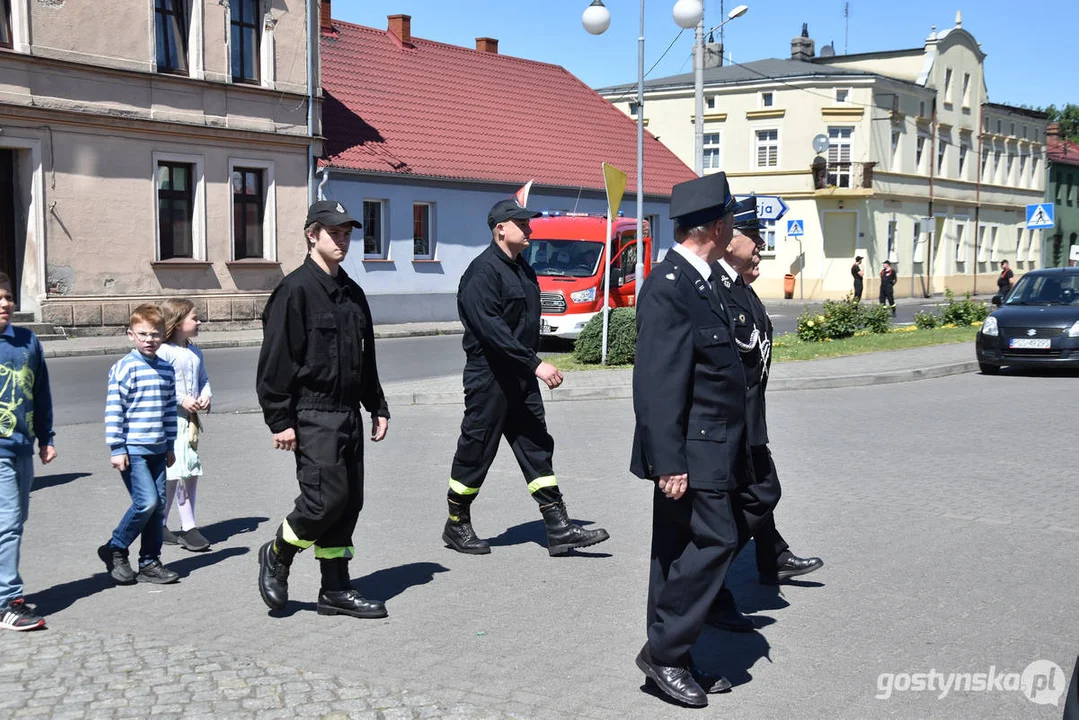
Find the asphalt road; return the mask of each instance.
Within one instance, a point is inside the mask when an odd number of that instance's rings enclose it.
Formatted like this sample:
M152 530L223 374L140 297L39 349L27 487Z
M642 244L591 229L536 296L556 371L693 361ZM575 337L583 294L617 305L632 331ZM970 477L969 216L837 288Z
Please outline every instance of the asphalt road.
M459 406L401 406L385 443L366 443L365 505L356 531L352 575L363 594L388 601L389 618L377 621L316 615L319 570L309 551L297 558L290 577L290 606L270 615L256 592L257 548L270 538L296 493L292 456L272 450L258 415L226 414L211 418L199 451L207 474L198 487L199 520L215 549L201 555L166 546L162 559L183 576L176 586L112 586L94 552L127 506L127 495L108 463L99 425L62 427L57 462L38 471L20 562L28 597L50 620L47 632L5 634L5 661L0 664L0 717L297 717L678 720L690 717L770 720L774 718L1060 720L1060 705L1032 703L1016 680L983 689L912 690L912 674L1021 673L1037 661L1052 662L1070 677L1079 645L1075 551L1079 535L1079 494L1075 493L1075 375L969 375L886 386L774 393L769 398L770 437L783 487L776 523L796 553L824 557L824 569L779 588L758 585L751 551L734 564L728 583L759 632L738 634L707 630L694 650L696 661L729 677L736 686L700 713L675 708L641 691L643 678L632 662L643 641L652 490L627 472L633 417L630 400L550 403L546 417L556 443L555 466L572 517L610 530L611 540L570 557L549 558L538 513L508 448L503 448L472 510L476 529L493 544L490 556L464 556L445 549L440 541L449 464L456 444Z

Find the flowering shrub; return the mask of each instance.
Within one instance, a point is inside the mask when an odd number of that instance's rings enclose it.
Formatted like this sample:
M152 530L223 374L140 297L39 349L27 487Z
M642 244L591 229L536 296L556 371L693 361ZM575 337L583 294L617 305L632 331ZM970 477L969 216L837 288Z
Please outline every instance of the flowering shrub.
M934 313L930 311L920 311L914 317L915 327L918 329L932 329L938 327L940 323L939 317Z
M797 334L800 339L808 342L821 341L828 337L829 332L826 323L826 317L822 314L810 314L808 310L799 317L797 325Z
M825 301L821 312L814 313L807 309L798 319L797 332L798 338L805 342L827 341L849 337L861 334L888 332L890 326L889 311L885 306L858 303L850 295L843 300L835 301Z

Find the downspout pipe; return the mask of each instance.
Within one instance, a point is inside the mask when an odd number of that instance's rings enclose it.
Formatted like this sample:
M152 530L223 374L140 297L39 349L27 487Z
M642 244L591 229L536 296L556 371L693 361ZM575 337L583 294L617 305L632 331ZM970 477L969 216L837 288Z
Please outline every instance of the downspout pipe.
M315 140L316 130L315 126L316 86L316 58L320 34L317 5L317 0L307 0L307 27L308 31L307 46L307 77L308 99L307 127L309 140L308 155L308 205L312 204L316 197L315 171L316 167L315 148Z
M983 161L984 111L984 102L980 107L978 127L979 128L977 158L977 177L975 207L974 240L973 277L973 290L972 295L977 296L977 288L980 223L980 196L982 181L982 176L984 172Z

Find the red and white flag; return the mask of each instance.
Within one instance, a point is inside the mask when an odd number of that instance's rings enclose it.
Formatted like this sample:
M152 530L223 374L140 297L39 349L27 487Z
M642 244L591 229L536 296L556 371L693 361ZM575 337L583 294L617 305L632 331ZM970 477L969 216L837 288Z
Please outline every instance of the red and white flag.
M513 197L517 204L522 207L527 207L527 203L529 192L534 180L530 180L515 193Z

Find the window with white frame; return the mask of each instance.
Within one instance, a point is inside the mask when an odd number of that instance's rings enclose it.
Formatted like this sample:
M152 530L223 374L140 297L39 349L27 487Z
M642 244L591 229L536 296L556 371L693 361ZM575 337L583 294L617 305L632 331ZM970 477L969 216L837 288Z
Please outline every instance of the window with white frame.
M828 127L828 135L830 142L828 150L828 185L841 188L851 188L851 173L852 141L853 127L833 127Z
M715 96L708 96L706 99L706 107L709 109L714 109L716 101Z
M773 220L762 220L764 227L760 232L762 240L764 240L765 246L761 252L764 255L774 255L776 251L776 229L777 221Z
M987 147L982 150L981 163L981 178L983 182L987 182L991 181L993 174L990 162L990 151Z
M423 202L413 204L413 259L435 259L435 245L433 217L434 204Z
M774 96L772 92L762 92L760 97L761 101L761 107L766 108L772 107L774 100Z
M955 238L956 246L955 259L957 263L963 263L967 262L966 221L957 219L955 229Z
M720 146L721 134L717 132L706 132L703 136L703 169L707 170L712 169L717 171L720 167Z
M891 168L893 172L897 172L901 170L900 140L901 136L901 127L893 125L891 132Z
M1003 150L997 149L994 154L994 169L993 173L995 179L999 184L1002 180L1001 176L1004 170L1003 154Z
M1036 260L1036 245L1034 241L1036 230L1027 230L1027 254L1026 259L1030 264Z
M896 253L897 221L895 218L888 221L887 230L887 236L886 259L890 262L897 262Z
M912 244L912 263L919 263L924 262L924 254L925 256L924 245L921 236L921 221L915 221L913 225Z
M965 139L961 139L959 147L958 164L958 177L965 180L966 159L969 148L969 142Z
M1040 153L1034 152L1031 157L1031 186L1037 189L1040 170Z
M158 72L188 75L188 62L187 13L184 0L155 0L154 18L155 25L156 63Z
M844 104L848 102L850 92L849 88L835 88L835 99L836 103Z
M760 129L755 131L756 157L756 167L760 168L777 167L778 163L779 139L779 133L778 129Z
M260 80L259 72L261 68L260 47L262 23L263 19L260 10L260 0L229 0L230 14L230 38L231 72L233 82L259 84Z
M971 75L968 73L964 73L963 79L962 98L962 105L965 109L970 107L970 87Z
M364 259L386 259L388 248L386 243L385 228L386 200L363 200L363 207Z
M996 226L991 226L990 231L990 261L995 262L999 260L1000 256L1000 252L998 232L999 228Z
M923 171L923 158L925 146L928 139L928 136L923 133L919 133L916 144L916 170L920 172Z
M947 137L942 134L938 141L937 165L936 172L938 176L942 176L944 171L944 166L946 158L946 151L948 143Z
M1014 252L1014 257L1016 261L1019 261L1023 238L1023 227L1016 227L1016 238Z
M276 213L276 189L274 163L266 160L229 158L230 187L232 202L232 260L262 260L275 261L277 256Z
M979 228L979 234L978 241L979 245L977 255L977 261L981 263L985 263L989 255L989 250L986 245L989 238L990 237L987 226L983 224Z
M1002 132L1002 120L998 119L997 118L996 125L996 134L1000 135Z
M1025 177L1027 154L1024 152L1019 155L1019 160L1017 184L1018 186L1022 186L1025 181Z
M950 68L946 70L944 86L945 86L945 90L944 103L952 103L953 99L952 94L952 86L953 72Z
M156 256L159 261L176 260L205 260L205 194L202 156L153 153L155 185L155 212L157 219L155 230Z
M1007 156L1006 167L1004 177L1004 182L1007 183L1011 182L1013 166L1015 157L1015 154L1010 149Z

